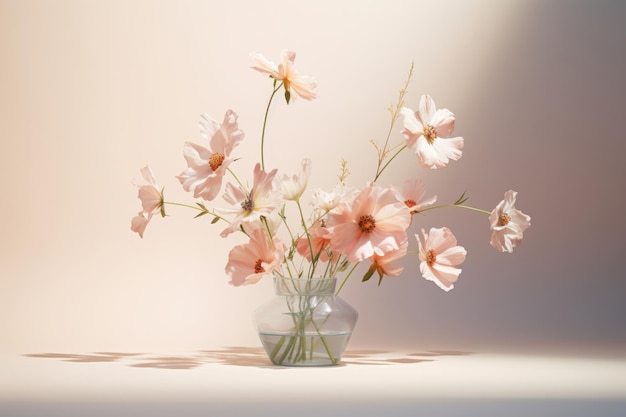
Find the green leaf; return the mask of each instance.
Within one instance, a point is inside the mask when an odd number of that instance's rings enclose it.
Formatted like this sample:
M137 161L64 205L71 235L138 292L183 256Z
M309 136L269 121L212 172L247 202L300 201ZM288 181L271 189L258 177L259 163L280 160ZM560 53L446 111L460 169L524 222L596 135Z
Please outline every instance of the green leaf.
M286 89L285 92L285 98L288 105L290 102L290 91Z
M204 212L201 212L195 216L193 217L196 218L200 217L206 214L208 214L208 212L206 211L202 211Z
M469 197L466 197L465 194L465 190L460 197L455 201L454 205L460 205L467 201Z
M342 261L337 269L337 272L342 272L346 270L350 264L351 263L347 260L343 260L345 261Z
M211 222L211 224L213 224L217 223L220 219L220 217L216 216L215 215Z
M374 273L377 269L376 264L372 263L370 267L366 273L364 275L362 279L362 282L366 282L367 281L372 277Z

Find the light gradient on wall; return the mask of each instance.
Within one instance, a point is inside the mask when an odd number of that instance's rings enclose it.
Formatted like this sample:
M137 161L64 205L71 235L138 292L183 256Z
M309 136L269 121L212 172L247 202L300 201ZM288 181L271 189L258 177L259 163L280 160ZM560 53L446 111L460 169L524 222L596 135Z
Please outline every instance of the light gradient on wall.
M626 341L622 322L626 289L621 254L625 226L621 219L624 140L619 124L624 107L626 58L621 54L626 36L621 24L626 8L617 2L451 1L320 1L310 6L277 1L159 2L0 1L1 113L0 168L0 328L3 351L177 349L258 344L250 319L251 311L273 292L269 280L245 289L228 287L223 271L229 247L218 236L219 229L181 209L151 223L142 241L129 230L130 219L139 209L133 182L143 165L150 163L169 200L191 201L174 177L183 169L182 143L200 140L196 122L203 111L219 119L228 107L236 110L248 138L241 148L242 165L258 159L258 139L270 83L249 69L248 53L255 50L276 61L282 48L296 49L298 69L317 78L320 99L273 107L268 133L268 164L293 173L305 155L314 160L312 187L333 184L342 156L349 161L354 183L364 183L372 174L374 154L368 139L382 139L388 127L387 106L394 101L412 60L417 66L406 104L415 107L421 94L427 93L457 114L456 132L467 140L463 158L443 171L423 171L408 152L397 159L396 169L382 180L397 183L409 175L420 176L443 203L467 190L472 204L491 210L509 187L518 191L519 207L534 218L523 246L510 255L497 254L490 246L487 219L470 212L440 211L418 219L411 233L424 227L449 225L469 252L459 284L447 294L420 278L416 261L407 262L404 276L381 284L350 282L343 295L362 313L352 346L422 349L482 349L596 347L619 350Z

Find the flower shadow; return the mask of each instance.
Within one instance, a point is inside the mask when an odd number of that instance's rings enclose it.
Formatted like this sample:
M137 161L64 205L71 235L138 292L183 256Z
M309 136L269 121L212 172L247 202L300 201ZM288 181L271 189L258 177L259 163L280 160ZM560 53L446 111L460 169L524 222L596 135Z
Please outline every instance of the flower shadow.
M342 361L345 365L382 365L405 364L415 364L434 361L441 357L448 356L462 356L471 355L471 352L455 351L446 351L440 350L432 351L407 353L384 350L348 350L344 355Z
M24 357L38 358L57 359L68 362L86 363L103 362L115 362L135 356L143 355L140 353L132 353L110 352L96 352L88 354L78 354L56 353L23 354Z
M273 365L262 347L248 347L234 346L217 349L202 350L190 355L176 355L172 356L141 353L97 352L86 354L50 353L26 354L22 356L33 358L57 359L62 361L78 363L119 362L134 368L147 368L180 370L191 369L210 364L223 364L233 366L255 367L279 370L293 368ZM352 366L407 365L433 361L446 356L462 356L471 355L472 352L435 350L431 351L406 353L386 350L347 350L337 367Z

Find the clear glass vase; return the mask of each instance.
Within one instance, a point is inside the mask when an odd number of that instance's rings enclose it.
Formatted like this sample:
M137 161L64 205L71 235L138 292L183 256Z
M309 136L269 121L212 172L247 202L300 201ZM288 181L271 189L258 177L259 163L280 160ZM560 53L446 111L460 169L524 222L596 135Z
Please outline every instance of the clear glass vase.
M265 350L274 365L291 366L315 366L338 365L358 319L358 312L341 298L335 294L336 278L293 278L274 275L275 296L256 310L253 315L254 322Z

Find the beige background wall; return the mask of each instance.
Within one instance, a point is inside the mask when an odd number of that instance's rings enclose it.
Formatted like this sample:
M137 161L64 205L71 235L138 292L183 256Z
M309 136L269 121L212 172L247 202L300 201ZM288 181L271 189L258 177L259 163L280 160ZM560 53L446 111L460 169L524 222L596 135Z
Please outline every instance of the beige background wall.
M232 240L224 243L217 228L181 209L170 209L170 218L153 220L142 241L129 230L130 220L139 208L133 183L141 166L150 163L169 200L193 202L173 177L185 168L181 147L186 140L200 141L196 122L203 111L219 119L228 107L237 111L248 139L241 147L242 163L251 164L258 158L258 138L270 83L249 68L248 52L256 51L275 61L284 47L297 51L297 69L317 77L319 100L273 107L268 134L268 164L293 172L305 155L314 160L312 186L332 185L341 156L349 160L355 184L372 177L374 153L368 139L383 139L388 126L387 107L394 100L412 60L417 65L407 104L415 108L420 94L427 93L457 114L456 132L467 140L463 158L442 172L423 171L407 152L384 182L397 182L409 175L421 176L441 201L452 201L465 189L472 204L491 210L509 187L518 191L518 207L534 218L523 245L510 255L496 253L488 244L489 232L485 216L452 210L429 214L414 228L449 225L469 253L457 288L447 294L420 278L416 261L407 261L404 276L377 284L351 281L343 294L362 314L351 347L471 350L597 348L620 351L626 346L624 258L624 127L626 55L625 5L616 1L261 1L0 1L0 10L0 350L5 352L161 351L239 345L259 345L250 320L251 311L272 293L270 280L243 289L228 286L223 270Z

